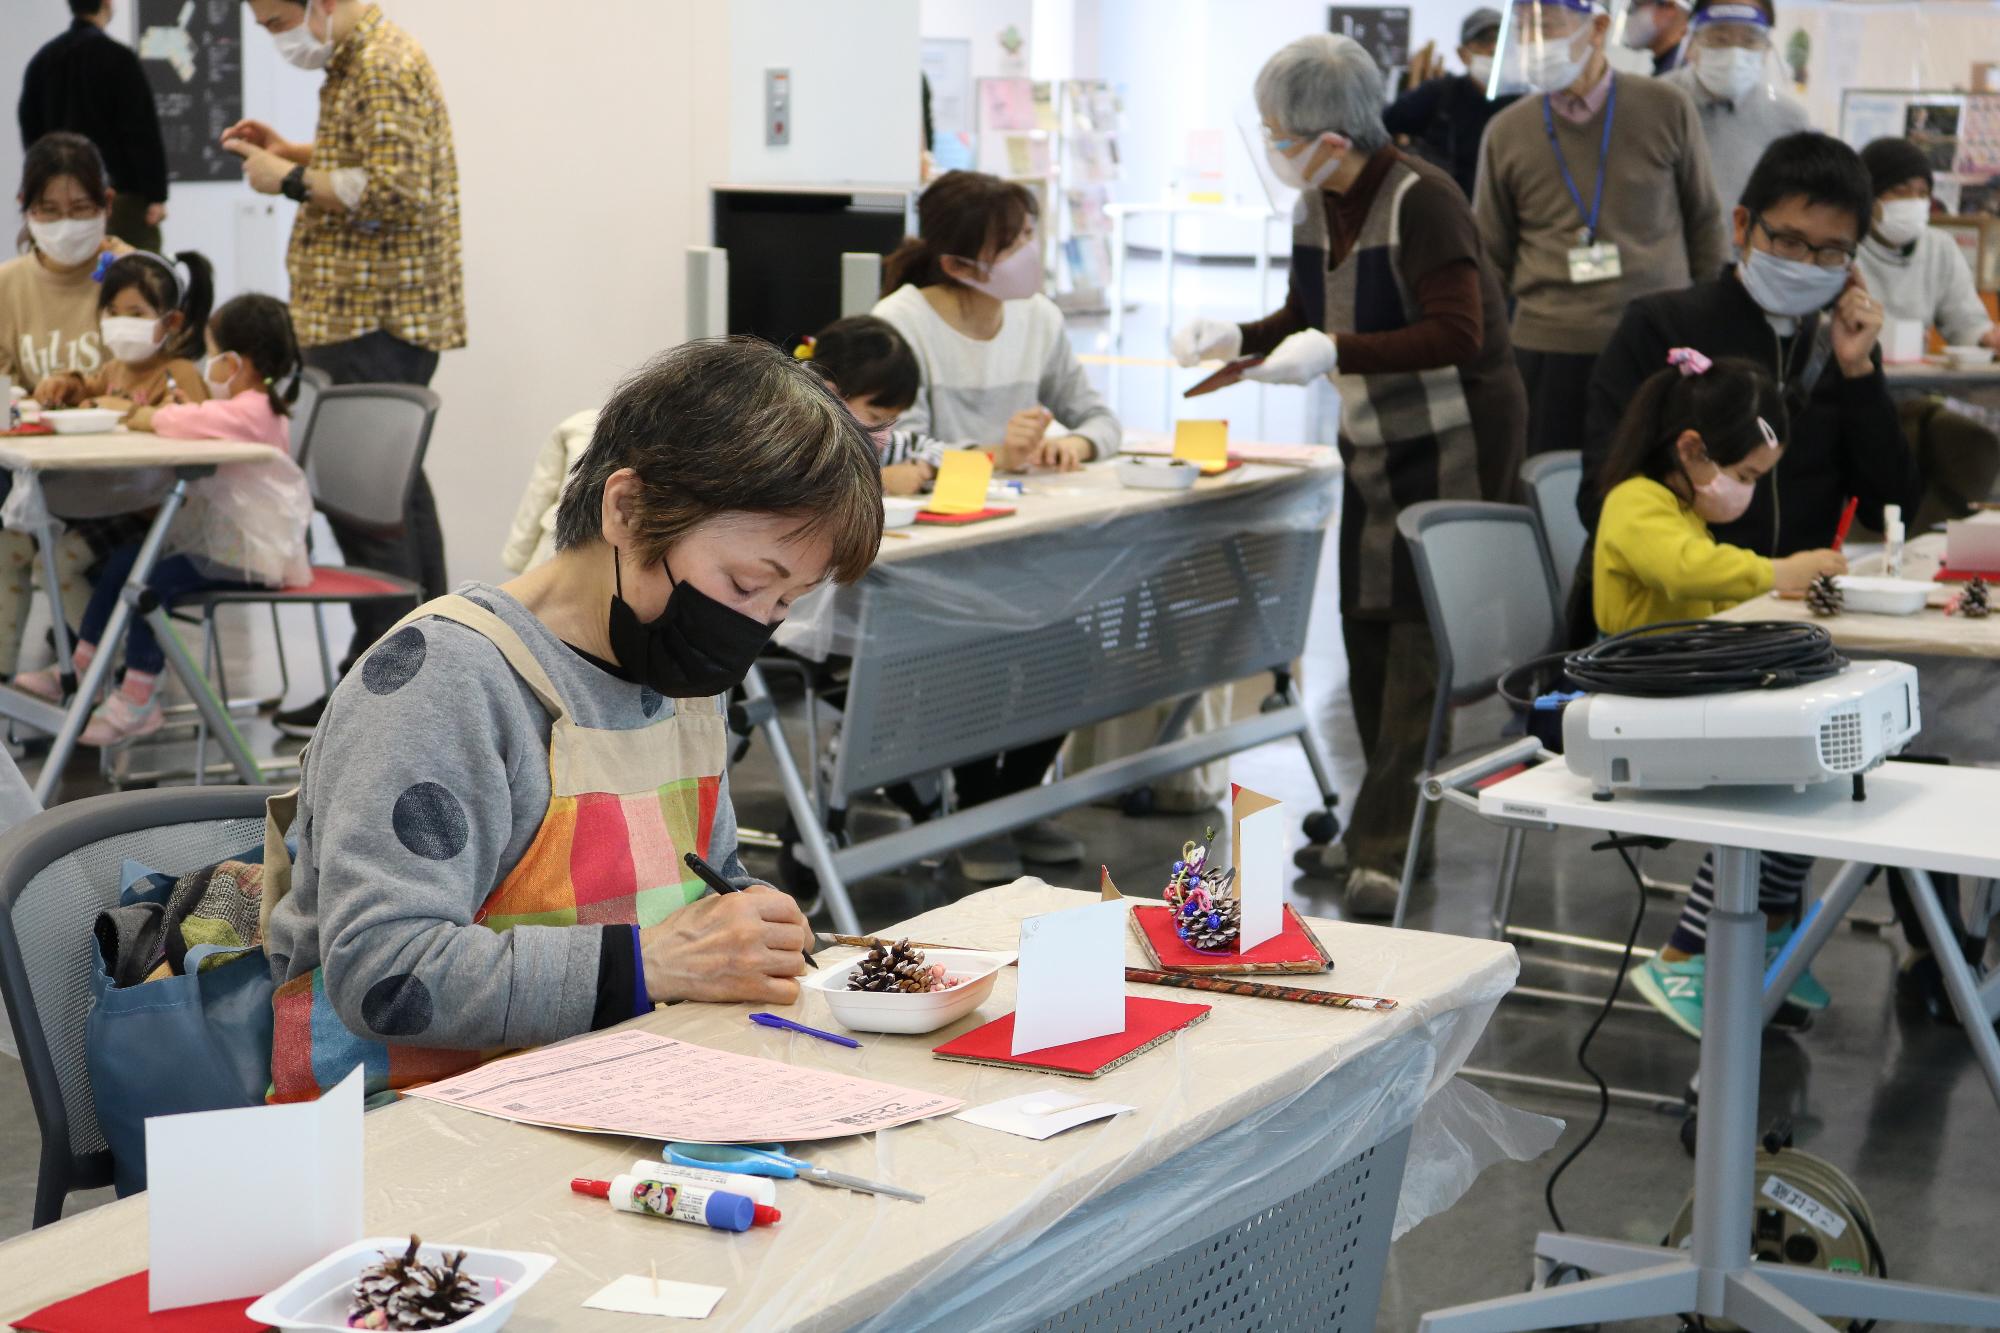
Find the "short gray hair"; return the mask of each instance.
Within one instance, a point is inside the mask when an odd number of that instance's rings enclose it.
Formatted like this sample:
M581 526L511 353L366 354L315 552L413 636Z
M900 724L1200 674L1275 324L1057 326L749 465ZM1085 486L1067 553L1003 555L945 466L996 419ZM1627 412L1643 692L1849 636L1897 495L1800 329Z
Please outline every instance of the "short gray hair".
M1346 36L1325 33L1303 36L1287 44L1267 61L1255 80L1255 100L1259 113L1282 129L1297 133L1336 132L1352 141L1357 150L1371 154L1390 142L1383 120L1384 78L1372 55L1361 44Z

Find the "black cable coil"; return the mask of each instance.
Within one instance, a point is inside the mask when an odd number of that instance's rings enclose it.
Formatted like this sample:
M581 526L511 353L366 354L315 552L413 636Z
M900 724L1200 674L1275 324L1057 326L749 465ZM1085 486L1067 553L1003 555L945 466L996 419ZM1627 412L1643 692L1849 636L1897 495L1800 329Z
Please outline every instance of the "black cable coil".
M1848 666L1823 626L1800 622L1735 622L1692 620L1658 624L1617 634L1566 657L1565 671L1580 690L1631 696L1672 697L1745 690L1782 688L1828 678Z

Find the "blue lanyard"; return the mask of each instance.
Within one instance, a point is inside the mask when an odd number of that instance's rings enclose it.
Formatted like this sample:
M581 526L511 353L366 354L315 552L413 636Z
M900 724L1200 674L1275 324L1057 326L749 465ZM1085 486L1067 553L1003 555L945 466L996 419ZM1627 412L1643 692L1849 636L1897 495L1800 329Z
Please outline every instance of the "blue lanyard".
M1586 225L1586 245L1595 242L1603 196L1605 172L1614 121L1617 82L1614 72L1607 96L1603 134L1597 166L1597 175L1593 199L1587 211L1556 136L1552 110L1552 94L1545 94L1543 101L1545 128L1564 183Z

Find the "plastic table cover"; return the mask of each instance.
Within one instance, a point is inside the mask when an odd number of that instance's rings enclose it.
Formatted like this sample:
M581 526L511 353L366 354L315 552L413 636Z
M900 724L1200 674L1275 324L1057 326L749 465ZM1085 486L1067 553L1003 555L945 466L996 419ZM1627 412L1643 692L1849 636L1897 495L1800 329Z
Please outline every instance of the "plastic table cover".
M796 603L775 639L780 646L814 660L857 651L866 600L893 596L921 613L929 631L941 636L981 636L1040 628L1077 614L1135 586L1195 548L1243 535L1323 530L1334 511L1338 466L1302 468L1246 465L1176 492L1126 488L1118 482L1113 461L1105 461L1068 474L1035 474L1023 479L1025 494L992 502L1016 506L1015 515L963 526L915 525L885 538L875 565L859 584L819 589Z
M1512 946L1492 941L1313 920L1337 965L1332 973L1286 981L1398 998L1399 1008L1382 1014L1150 987L1139 992L1214 1006L1208 1020L1092 1083L934 1060L930 1048L1011 1009L1013 968L976 1013L937 1033L908 1038L863 1034L859 1051L748 1024L749 1006L685 1004L634 1021L694 1041L950 1093L976 1105L1052 1085L1138 1106L1137 1112L1036 1142L945 1118L810 1148L815 1163L925 1192L919 1205L789 1181L778 1185L783 1222L740 1236L617 1213L568 1189L574 1176L607 1177L659 1152L659 1144L522 1126L410 1099L368 1116L365 1234L419 1233L428 1241L550 1252L557 1265L522 1301L510 1327L523 1331L627 1329L624 1316L585 1310L580 1303L608 1281L658 1265L659 1276L722 1285L729 1291L706 1326L757 1331L1016 1326L1074 1303L1170 1245L1174 1223L1216 1221L1295 1192L1343 1160L1417 1122L1396 1225L1401 1230L1452 1204L1487 1163L1537 1155L1553 1143L1560 1123L1506 1108L1453 1079L1518 970ZM145 1266L146 1202L134 1197L0 1245L0 1288L13 1315ZM910 919L892 933L974 947L1014 947L1022 917L1094 901L1096 896L1025 879ZM808 998L795 1015L806 1024L836 1028L821 999ZM1060 1252L1037 1255L1035 1243L1067 1218Z
M12 485L0 512L0 526L19 531L45 531L61 525L57 520L98 518L143 510L159 502L174 483L173 467L262 461L271 455L268 445L224 441L167 439L144 432L0 437L0 469L12 473Z

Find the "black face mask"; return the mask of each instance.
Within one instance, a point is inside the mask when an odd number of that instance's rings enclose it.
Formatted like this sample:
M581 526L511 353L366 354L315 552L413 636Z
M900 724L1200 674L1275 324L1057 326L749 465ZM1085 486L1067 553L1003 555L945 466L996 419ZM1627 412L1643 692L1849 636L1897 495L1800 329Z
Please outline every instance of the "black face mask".
M659 618L643 624L622 597L622 572L614 549L614 566L617 591L610 602L609 643L620 666L643 684L672 699L720 695L741 683L777 628L717 602L689 583L673 581L673 590Z

